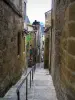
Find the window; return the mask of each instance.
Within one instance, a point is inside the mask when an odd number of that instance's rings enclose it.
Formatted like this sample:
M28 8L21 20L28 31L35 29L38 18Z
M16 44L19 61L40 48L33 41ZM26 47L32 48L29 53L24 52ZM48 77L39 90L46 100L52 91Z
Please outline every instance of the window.
M19 31L17 38L17 54L20 55L20 50L21 40L21 36Z

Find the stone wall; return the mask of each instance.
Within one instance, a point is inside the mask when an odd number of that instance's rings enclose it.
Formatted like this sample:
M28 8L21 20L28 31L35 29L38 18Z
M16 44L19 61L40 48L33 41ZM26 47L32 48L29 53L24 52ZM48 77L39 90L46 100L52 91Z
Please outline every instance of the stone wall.
M44 68L48 68L49 66L49 35L47 33L49 33L49 31L46 33L45 39L45 43L44 54Z
M49 68L50 70L50 63L49 65L50 61L49 63L50 53L49 54L50 47L50 43L51 39L50 38L51 34L50 30L51 32L50 28L51 24L51 10L50 10L46 12L45 15L45 29L46 27L45 36L45 42L44 55L44 68Z
M75 0L62 0L58 1L60 0L55 0L53 6L53 15L52 17L54 22L53 25L54 25L52 31L53 32L52 37L52 53L51 72L53 79L54 84L56 89L58 100L75 100L75 45L74 47L75 43L75 34L74 36L75 28L75 2L74 2Z
M14 84L16 83L16 82L20 77L22 73L22 70L24 65L24 61L25 57L23 51L24 53L24 45L22 32L23 28L21 27L23 27L22 18L19 14L14 8L13 10L13 5L11 8L11 5L10 7L8 3L6 4L7 3L3 2L7 0L2 1L4 0L0 0L0 96L3 96L8 89ZM18 42L17 44L18 38L18 33L20 33L20 52L18 56Z
M62 37L61 42L61 67L60 72L61 70L61 75L62 87L63 85L66 90L67 100L75 100L75 32L74 34L75 30L75 1L74 3L70 3L67 8L65 12L65 23L63 29L61 39Z

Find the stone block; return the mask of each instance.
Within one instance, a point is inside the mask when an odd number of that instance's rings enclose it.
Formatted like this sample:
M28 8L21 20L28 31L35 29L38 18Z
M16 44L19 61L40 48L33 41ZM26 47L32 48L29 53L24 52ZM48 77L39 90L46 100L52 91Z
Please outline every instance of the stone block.
M73 2L73 3L69 5L69 20L74 20L75 22L75 2Z
M67 63L68 61L67 66L69 69L70 70L73 72L75 72L75 60L72 56L68 55L67 59L68 57L67 61Z
M74 79L75 75L72 74L72 70L71 72L67 67L67 64L65 65L66 64L62 64L61 73L62 71L63 75L62 77L64 77L63 83L64 81L66 86L69 84L73 85L75 78ZM65 83L65 81L66 81L66 82Z
M73 85L72 86L71 84L67 85L66 89L67 87L66 91L67 99L70 100L75 100L75 87L74 89ZM75 86L75 83L74 84Z
M66 52L68 51L64 50L66 51L62 50L61 53L61 63L64 63L66 66L67 58L67 53Z
M73 56L75 56L75 40L73 39L74 40L71 39L69 40L68 41L68 53L69 53Z
M65 14L65 21L73 21L71 20L75 21L75 2L72 3L68 6L66 11Z
M61 39L67 38L67 33L64 28L63 30Z
M67 50L68 46L66 45L68 44L67 39L64 39L63 41L62 39L61 46L64 50Z
M65 74L63 66L64 67L65 67L65 63L61 62L61 69L60 67L61 76L59 77L61 77L60 81L61 79L61 84L64 86L66 86L66 80L64 72Z
M75 37L75 21L71 22L69 22L68 25L68 36L71 37Z

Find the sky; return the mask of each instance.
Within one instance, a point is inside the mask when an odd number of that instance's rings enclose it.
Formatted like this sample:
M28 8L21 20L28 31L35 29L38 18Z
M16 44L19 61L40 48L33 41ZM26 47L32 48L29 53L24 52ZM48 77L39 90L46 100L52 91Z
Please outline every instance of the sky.
M31 23L35 20L41 21L41 22L45 23L45 12L46 12L51 9L51 0L27 0L27 14Z

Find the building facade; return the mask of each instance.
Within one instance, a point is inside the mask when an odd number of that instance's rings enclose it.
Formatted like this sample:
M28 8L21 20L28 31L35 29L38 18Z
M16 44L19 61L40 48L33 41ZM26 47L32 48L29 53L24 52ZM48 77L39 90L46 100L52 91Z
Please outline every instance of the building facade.
M58 99L59 100L75 100L75 0L52 0L52 27L51 25L52 31L52 47L51 64L51 73L53 80L57 95Z
M34 32L35 30L36 32L35 33L36 37L35 35L36 39L36 62L39 63L40 63L40 55L41 57L40 52L40 40L41 34L40 25L40 21L39 23L36 19L33 23Z
M16 82L20 77L22 73L25 68L25 46L24 35L22 31L23 31L23 13L22 8L23 10L22 6L23 0L0 0L0 96L3 96L6 92L12 85L16 83Z

